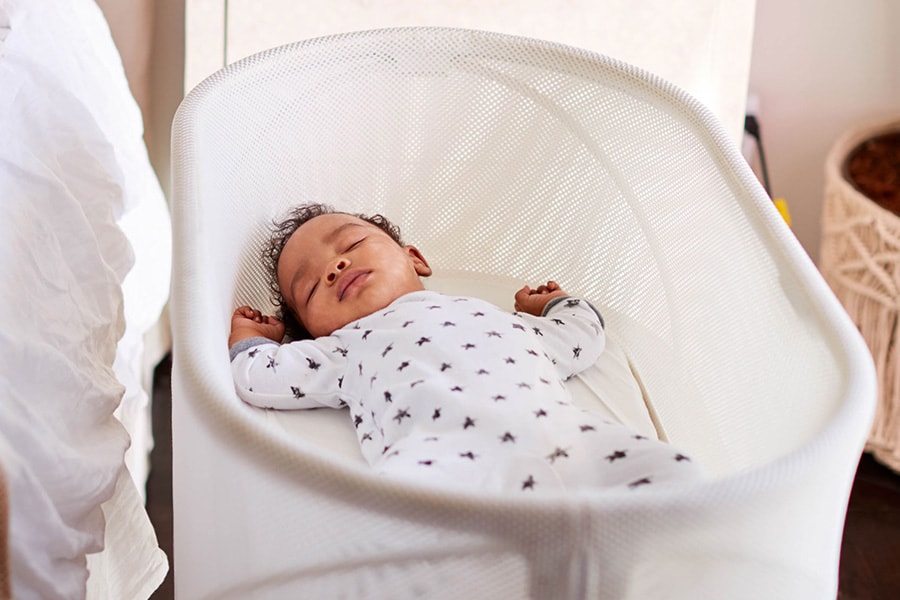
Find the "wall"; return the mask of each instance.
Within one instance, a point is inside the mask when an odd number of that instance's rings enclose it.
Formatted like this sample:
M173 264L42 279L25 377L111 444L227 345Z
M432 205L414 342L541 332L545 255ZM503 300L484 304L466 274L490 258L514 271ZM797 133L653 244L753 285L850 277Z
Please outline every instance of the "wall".
M144 136L150 158L164 191L168 196L170 172L170 132L171 120L184 94L184 0L96 0L109 24L112 36L119 51L132 93L141 109L144 121Z
M758 0L749 88L759 96L762 134L774 196L785 196L789 204L797 237L813 259L818 259L824 180L823 168L826 155L839 134L857 124L900 115L900 2L892 0Z
M718 116L735 143L740 143L749 74L755 0L523 0L303 0L203 0L188 0L189 13L187 34L190 51L186 77L188 89L225 61L230 62L274 46L330 34L386 27L432 25L488 30L555 41L606 54L650 71L678 85L700 99ZM227 37L214 32L224 16Z
M900 23L900 0L757 0L748 88L759 96L762 133L774 195L788 198L797 237L815 260L819 251L821 208L824 187L823 162L832 143L842 132L858 123L900 114L900 36L895 32ZM125 11L120 0L99 0L113 23L113 33L123 55L133 90L144 111L150 155L165 188L168 184L169 124L185 87L181 82L184 48L185 6L187 2L188 31L206 31L207 42L199 41L196 53L204 57L199 68L187 64L189 86L224 63L225 0L133 0ZM147 22L147 6L153 6L152 56L146 54L147 33L136 28ZM260 11L261 27L274 36L286 36L283 25L277 27ZM231 19L232 38L239 35L240 24ZM297 30L290 34L295 40L304 36ZM227 60L234 60L242 56L236 50ZM139 82L149 73L150 85ZM246 3L233 0L234 10ZM287 41L280 37L272 43Z

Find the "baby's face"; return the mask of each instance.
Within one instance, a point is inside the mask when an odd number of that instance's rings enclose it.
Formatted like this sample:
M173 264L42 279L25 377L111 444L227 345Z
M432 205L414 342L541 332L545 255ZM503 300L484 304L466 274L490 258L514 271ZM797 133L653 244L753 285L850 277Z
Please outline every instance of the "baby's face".
M328 335L347 324L383 308L401 296L424 288L419 277L431 275L431 270L421 253L412 246L400 246L385 232L373 225L350 215L337 213L321 215L305 223L294 232L285 245L277 266L278 285L286 302L314 338Z

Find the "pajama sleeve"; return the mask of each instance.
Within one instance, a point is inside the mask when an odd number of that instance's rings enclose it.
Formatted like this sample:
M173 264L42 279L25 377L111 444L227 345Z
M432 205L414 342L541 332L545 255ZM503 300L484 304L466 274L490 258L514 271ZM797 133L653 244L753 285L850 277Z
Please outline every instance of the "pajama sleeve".
M598 311L586 300L570 297L563 297L550 302L545 309L542 317L519 313L520 317L527 320L553 361L561 378L568 379L594 364L602 353L605 347L604 322Z
M344 406L340 397L340 387L344 372L346 350L342 348L338 339L333 336L314 340L303 340L281 345L262 338L254 338L250 344L232 349L233 358L231 364L233 378L238 396L249 404L264 408L289 409L304 409L324 406L338 408Z

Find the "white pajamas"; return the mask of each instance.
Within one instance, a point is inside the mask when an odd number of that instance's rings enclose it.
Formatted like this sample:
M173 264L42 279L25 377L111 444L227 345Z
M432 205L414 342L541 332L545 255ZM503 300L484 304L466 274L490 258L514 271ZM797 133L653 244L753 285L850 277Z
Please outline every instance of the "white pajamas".
M261 337L243 341L232 347L232 369L238 394L245 402L265 408L300 409L324 406L349 409L364 458L377 472L396 477L476 489L533 491L561 488L627 486L633 490L666 480L685 480L699 476L699 469L676 449L574 406L563 381L593 364L605 348L603 321L588 302L569 297L549 304L543 317L507 312L481 300L422 291L404 295L383 310L352 323L326 337L280 345Z

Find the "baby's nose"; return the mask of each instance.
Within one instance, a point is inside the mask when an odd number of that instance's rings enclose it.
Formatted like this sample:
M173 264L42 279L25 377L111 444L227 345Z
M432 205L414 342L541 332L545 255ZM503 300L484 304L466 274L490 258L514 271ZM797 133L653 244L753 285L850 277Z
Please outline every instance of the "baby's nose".
M341 258L336 262L335 262L326 277L328 283L332 283L336 281L338 274L350 265L349 260L345 258Z

